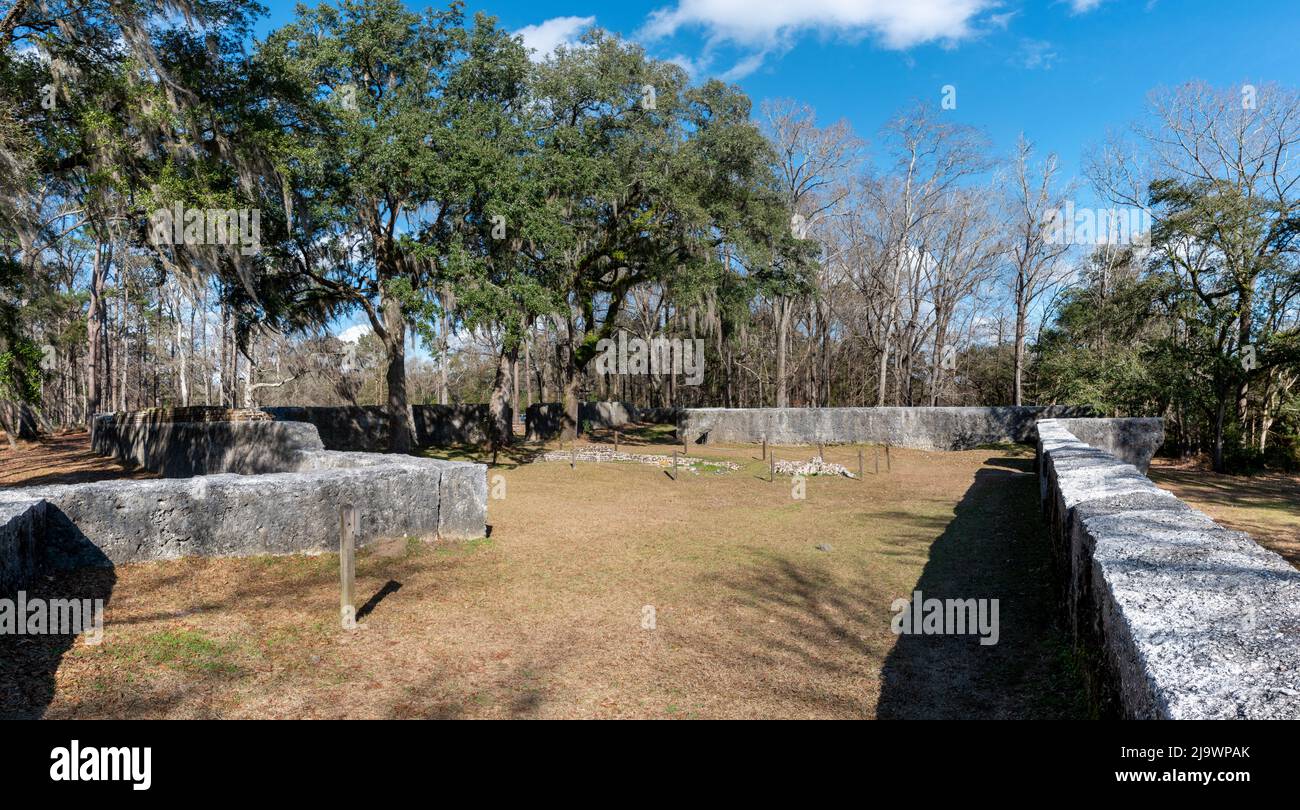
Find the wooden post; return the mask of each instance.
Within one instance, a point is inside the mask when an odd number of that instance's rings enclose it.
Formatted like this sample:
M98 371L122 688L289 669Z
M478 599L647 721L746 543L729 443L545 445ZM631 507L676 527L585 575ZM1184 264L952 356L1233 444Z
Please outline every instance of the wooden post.
M682 451L684 455L688 454L688 441L687 437L683 433L682 440Z
M571 470L576 470L576 443L570 445L571 463Z
M885 454L887 466L887 471L892 473L892 464L890 452L890 445L886 442L885 449Z
M879 448L873 445L874 474L879 475Z
M770 480L773 484L775 480L775 465L776 461L775 452L770 455Z
M614 434L614 448L616 454L619 450L619 431L615 429Z
M817 444L818 457L825 461L823 444L819 441Z
M858 466L859 480L861 483L864 479L864 463L863 450L859 446L858 451Z
M359 523L356 508L351 505L344 505L340 510L340 548L341 616L342 628L351 630L356 628L354 595L355 591L355 549Z
M674 481L678 481L678 454L676 450L674 450L673 455L673 474L672 476Z
M762 440L762 459L766 460L768 451L767 444L767 437L764 433Z

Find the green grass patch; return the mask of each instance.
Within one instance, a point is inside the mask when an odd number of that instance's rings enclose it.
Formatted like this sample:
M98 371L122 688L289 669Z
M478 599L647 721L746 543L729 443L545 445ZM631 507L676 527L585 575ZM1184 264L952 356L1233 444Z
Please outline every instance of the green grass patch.
M180 630L167 630L149 634L126 646L119 646L115 651L119 656L133 662L144 662L189 672L217 675L236 675L242 670L232 659L237 651L236 645L215 640L198 630Z

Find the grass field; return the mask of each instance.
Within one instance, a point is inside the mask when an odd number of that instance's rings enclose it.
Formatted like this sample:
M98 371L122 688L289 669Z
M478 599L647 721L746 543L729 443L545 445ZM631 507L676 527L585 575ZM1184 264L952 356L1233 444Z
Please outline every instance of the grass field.
M522 463L537 452L528 448L488 471L500 500L489 501L490 537L454 544L397 541L364 550L358 561L358 593L368 601L355 632L338 629L337 556L184 560L74 573L32 589L47 594L107 594L105 637L97 647L60 639L6 639L0 662L0 713L7 716L108 717L1067 717L1084 715L1080 686L1056 618L1054 590L1030 453L1016 446L945 454L893 450L892 470L876 473L869 449L864 480L809 478L804 501L793 498L790 478L771 481L755 447L709 448L691 452L744 465L740 471L679 476L641 464ZM982 647L973 636L894 636L890 603L919 589L928 597L1000 599L1000 642ZM655 430L623 439L637 452L672 452ZM827 448L827 458L857 470L856 448ZM781 458L809 458L810 448L780 448Z

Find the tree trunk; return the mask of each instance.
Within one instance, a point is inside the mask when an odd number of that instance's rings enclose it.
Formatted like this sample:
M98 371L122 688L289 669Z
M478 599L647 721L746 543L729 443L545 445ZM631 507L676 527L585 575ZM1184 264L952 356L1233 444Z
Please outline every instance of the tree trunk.
M1226 472L1225 466L1224 447L1225 424L1227 405L1227 395L1221 391L1216 413L1212 454L1212 470L1219 473Z
M177 303L175 311L176 328L175 337L177 373L178 387L181 407L189 406L189 395L188 372L185 342L184 326L180 310L181 293L178 289L176 299Z
M107 333L106 306L103 297L108 265L101 244L96 250L92 272L87 327L87 429L93 428L93 421L101 406L102 390L107 387L107 372L101 370L104 360Z
M389 419L389 451L393 453L409 453L412 448L412 433L409 419L405 361L405 338L406 326L400 303L395 297L384 295L382 303L382 312L386 337L384 341L387 357L386 381L387 393L387 411Z
M17 433L8 414L9 408L7 403L0 402L0 427L4 430L8 444L11 450L18 450Z
M1016 314L1014 356L1013 365L1014 372L1013 405L1020 407L1023 403L1023 378L1025 347L1025 340L1028 314L1022 283L1018 283L1016 298Z
M442 315L440 319L439 364L439 404L445 406L449 404L448 377L450 322L450 297L445 287L441 296L443 307Z
M518 348L509 351L503 348L499 356L495 374L489 408L493 434L491 438L494 448L510 445L513 438L513 424L514 408L512 404L512 373L518 353Z
M779 409L789 407L788 394L787 366L789 314L790 308L788 300L783 297L779 297L774 300L777 325L776 391L775 404Z
M525 409L534 403L533 392L532 372L531 370L533 363L531 353L531 329L528 337L524 343L524 379L526 391Z
M512 415L520 413L521 404L520 399L519 372L519 367L518 348L511 356L511 391L513 403ZM513 430L513 421L511 425L511 430Z
M579 379L576 370L566 367L565 371L563 392L565 412L564 424L562 434L565 439L572 440L577 437L579 430L579 399L578 395Z

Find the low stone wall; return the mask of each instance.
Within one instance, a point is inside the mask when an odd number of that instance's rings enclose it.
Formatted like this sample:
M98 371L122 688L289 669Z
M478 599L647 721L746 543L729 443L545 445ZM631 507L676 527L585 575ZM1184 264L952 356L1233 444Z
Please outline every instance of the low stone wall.
M884 444L921 450L940 451L970 449L981 445L1008 442L1030 442L1036 421L1045 418L1063 418L1091 444L1105 450L1145 471L1164 438L1162 419L1155 418L1127 419L1092 418L1086 408L1063 406L1028 406L1024 407L840 408L685 409L679 424L679 433L695 443L759 443L765 439L773 445L852 444Z
M682 417L684 411L680 408L661 407L659 408L636 408L636 421L643 423L656 424L668 424L677 425Z
M683 410L679 429L690 442L760 443L765 439L774 445L799 445L847 443L877 443L924 450L950 450L969 449L984 444L1028 441L1035 421L1039 417L1090 416L1089 409L1063 406L1034 407L924 407L689 409Z
M562 403L534 403L525 409L526 441L546 441L557 437L562 433L564 422L564 409Z
M1136 468L1083 441L1066 428L1068 421L1044 419L1037 423L1037 460L1041 491L1073 635L1079 648L1092 656L1093 695L1103 712L1134 718L1201 719L1226 718L1294 718L1300 715L1300 573L1280 556L1259 546L1246 534L1225 529L1154 484Z
M315 426L326 449L359 452L385 452L389 445L389 417L386 409L378 406L350 407L330 407L269 407L262 410L278 421L308 423ZM490 434L489 406L482 404L466 405L414 405L409 408L416 446L423 447L484 444Z
M38 545L44 531L45 505L41 500L27 498L8 502L0 502L0 597L24 587L40 570Z
M317 452L326 449L315 429L310 424L266 420L177 422L141 419L129 414L100 415L94 420L91 440L93 452L113 457L126 464L144 467L166 477L176 478L215 473L262 474L297 469L304 453Z
M390 457L385 463L347 467L343 459L328 459L316 470L258 475L220 474L177 479L93 483L25 488L21 491L25 503L37 498L47 505L40 557L42 567L62 569L107 563L118 564L193 556L240 556L330 551L338 548L340 506L355 505L360 517L359 543L406 537L476 538L484 536L485 473L461 470L476 466L417 459L398 461Z
M1134 465L1140 472L1147 473L1152 458L1164 441L1163 419L1158 418L1062 418L1057 420L1065 429L1087 444L1108 453L1123 462Z
M579 417L580 427L585 426L604 429L622 427L642 420L640 410L630 403L606 401L602 402L584 402L579 404ZM526 441L544 441L558 437L563 429L564 408L562 403L534 403L525 410ZM654 416L662 416L661 409L655 409Z
M255 420L243 422L169 423L123 415L96 419L95 449L173 477L160 479L0 489L0 588L19 588L40 571L194 556L238 556L326 551L338 548L339 508L351 504L360 516L359 542L408 537L455 539L482 538L486 532L487 471L484 465L394 455L326 451L311 424Z

